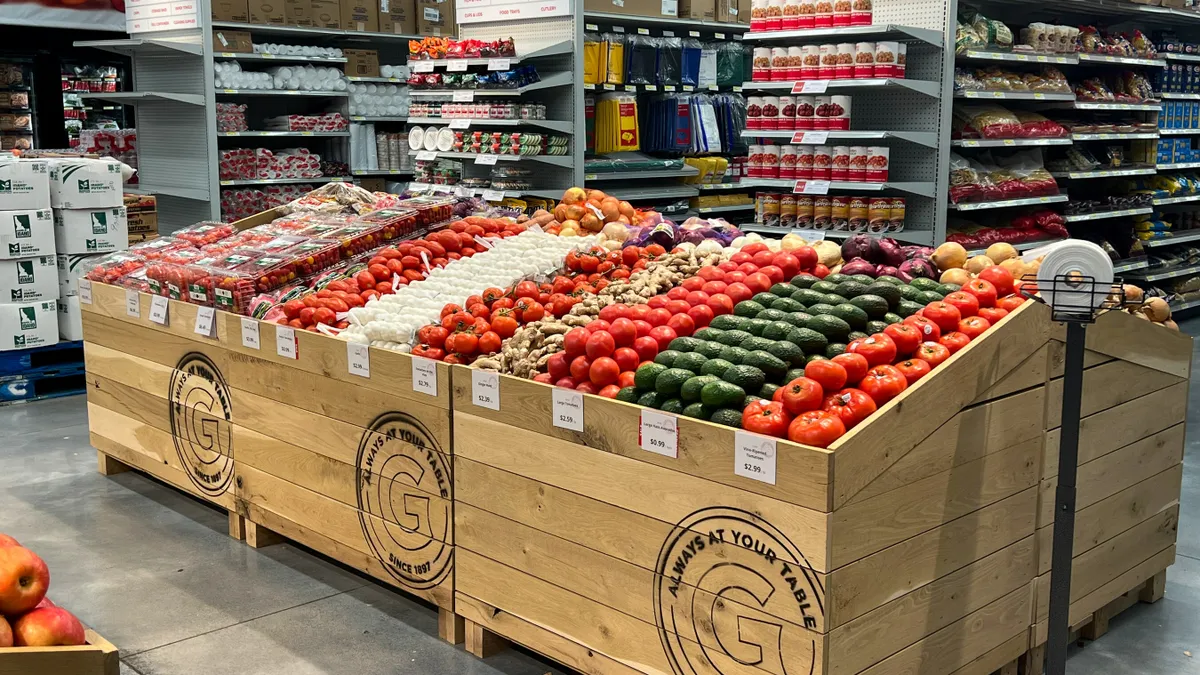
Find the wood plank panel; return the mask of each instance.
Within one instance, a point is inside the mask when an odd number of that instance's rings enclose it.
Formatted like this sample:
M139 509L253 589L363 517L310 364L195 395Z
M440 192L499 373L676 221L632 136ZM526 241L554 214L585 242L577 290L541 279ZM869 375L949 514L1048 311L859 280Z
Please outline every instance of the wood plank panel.
M838 569L829 575L826 597L827 625L835 627L997 551L1034 533L1037 501L1036 488L1030 488L1020 493ZM880 579L888 579L895 583L883 584Z
M1170 386L1181 381L1178 377L1129 362L1117 360L1086 370L1084 376L1081 415L1085 417ZM1049 381L1047 397L1047 428L1055 428L1061 424L1062 378Z
M847 504L859 502L978 459L986 455L1035 439L1040 445L1044 430L1044 387L1031 390L965 409L951 419L849 500Z
M972 401L972 405L976 405L1007 396L1017 392L1045 384L1049 377L1049 344L1044 344L1023 360L1019 365Z
M480 417L459 412L455 414L456 453L479 462L669 522L676 523L697 512L717 505L746 512L748 518L762 521L784 534L803 555L813 569L824 572L828 561L828 514L823 513L643 462L508 426ZM494 444L491 439L506 438L504 444Z
M974 341L939 367L939 374L909 389L880 408L867 423L859 426L834 444L835 488L834 507L841 506L944 423L1010 372L1047 341L1049 328L1049 309L1037 303L1029 302L1008 315L983 339Z
M994 649L979 657L949 675L992 675L1006 665L1017 660L1028 650L1029 636L1028 631L1023 631ZM1009 675L1008 671L1004 671L999 675Z
M830 451L796 444L781 440L778 444L777 479L774 485L736 475L734 471L735 429L701 420L679 417L677 459L640 449L638 433L642 407L601 397L584 397L584 432L576 432L553 426L551 411L553 386L509 376L500 376L500 411L474 406L470 370L463 366L454 370L454 409L481 418L506 424L552 438L600 450L821 511L829 511Z
M870 499L844 506L832 514L832 565L836 568L1024 490L1037 484L1041 445L1035 441L1000 451Z
M1086 339L1087 348L1096 351L1185 379L1190 377L1192 354L1192 338L1182 332L1167 330L1121 312L1108 312L1098 318L1096 322L1088 327Z
M1083 418L1080 425L1079 461L1081 465L1122 447L1186 420L1188 382L1180 382ZM1060 427L1047 431L1047 443L1042 472L1043 477L1056 476L1059 453Z
M1031 536L911 592L841 626L831 632L829 642L829 675L853 675L916 642L926 636L1018 589L1027 588L1035 566L1035 541Z

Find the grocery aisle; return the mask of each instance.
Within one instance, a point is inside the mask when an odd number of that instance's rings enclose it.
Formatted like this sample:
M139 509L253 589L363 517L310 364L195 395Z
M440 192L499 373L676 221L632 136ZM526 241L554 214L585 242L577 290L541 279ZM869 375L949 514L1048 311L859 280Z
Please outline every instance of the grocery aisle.
M95 453L88 444L84 398L75 397L0 408L0 424L6 442L0 446L0 529L8 532L45 558L52 572L52 597L122 648L124 675L308 675L312 674L531 675L562 672L526 654L511 651L483 662L436 638L436 611L287 544L256 551L227 537L225 516L144 476L129 472L106 480L95 471ZM1178 675L1200 672L1200 518L1200 391L1192 390L1177 563L1169 569L1166 599L1154 605L1138 605L1116 618L1108 635L1074 654L1068 669L1074 675ZM1200 334L1199 317L1181 325L1194 336Z

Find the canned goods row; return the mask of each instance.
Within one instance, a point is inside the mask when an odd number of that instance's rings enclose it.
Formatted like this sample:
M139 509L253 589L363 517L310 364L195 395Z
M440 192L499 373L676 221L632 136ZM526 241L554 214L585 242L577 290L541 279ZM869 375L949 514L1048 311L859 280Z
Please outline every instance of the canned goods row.
M748 164L748 174L749 178L875 182L887 182L889 175L890 147L880 146L751 145Z
M750 31L770 31L871 25L873 20L872 0L751 0Z
M756 82L772 81L825 80L863 78L903 78L906 74L906 44L893 41L882 41L781 47L757 47L753 49L751 79Z
M751 96L747 97L747 130L850 130L851 97L843 95L827 96Z
M836 196L811 196L786 193L767 193L759 192L756 196L756 222L771 227L800 228L824 230L879 233L903 231L906 208L905 198L896 197Z

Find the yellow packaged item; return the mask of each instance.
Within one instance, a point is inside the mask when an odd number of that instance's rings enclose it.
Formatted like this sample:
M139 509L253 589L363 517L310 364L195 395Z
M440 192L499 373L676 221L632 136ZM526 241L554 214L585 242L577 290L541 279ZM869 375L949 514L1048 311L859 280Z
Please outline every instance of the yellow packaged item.
M724 157L713 157L712 159L716 162L716 166L713 171L712 180L713 183L722 183L728 170L728 160Z
M605 33L603 37L606 53L606 66L605 83L619 85L625 83L624 76L624 66L625 62L624 53L624 35L617 33Z
M598 84L602 82L601 75L604 71L601 70L601 53L603 44L597 35L589 33L584 35L584 84Z

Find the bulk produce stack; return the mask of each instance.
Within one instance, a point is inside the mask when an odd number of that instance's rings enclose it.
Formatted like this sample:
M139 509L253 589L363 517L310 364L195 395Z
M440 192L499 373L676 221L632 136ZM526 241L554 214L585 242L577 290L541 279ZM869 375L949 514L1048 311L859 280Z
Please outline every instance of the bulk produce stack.
M55 229L51 210L52 196L49 164L42 160L20 160L14 159L0 162L0 287L0 351L23 349L56 344L59 338L56 303L57 291L54 282Z

